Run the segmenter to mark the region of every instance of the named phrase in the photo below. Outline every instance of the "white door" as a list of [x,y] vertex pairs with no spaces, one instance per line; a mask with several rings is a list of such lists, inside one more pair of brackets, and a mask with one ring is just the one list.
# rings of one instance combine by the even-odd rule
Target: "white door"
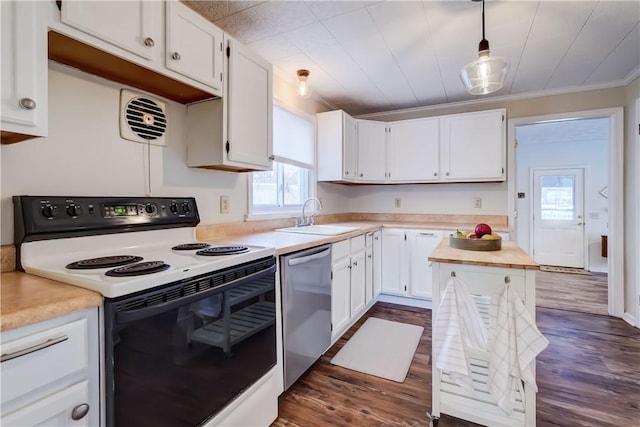
[[540,264],[567,267],[584,268],[584,169],[580,168],[573,169],[534,169],[532,174],[533,184],[533,259]]
[[381,236],[382,241],[381,250],[381,258],[383,261],[381,269],[381,273],[382,281],[381,290],[383,294],[405,295],[407,286],[405,279],[408,276],[406,270],[407,263],[404,258],[405,236],[405,231],[400,229],[383,229]]
[[416,181],[435,181],[439,179],[439,143],[440,121],[438,117],[425,119],[409,120],[390,123],[389,131],[388,156],[388,177],[391,182]]
[[386,178],[386,123],[382,122],[363,120],[357,120],[358,126],[357,171],[357,180],[365,182],[384,182]]

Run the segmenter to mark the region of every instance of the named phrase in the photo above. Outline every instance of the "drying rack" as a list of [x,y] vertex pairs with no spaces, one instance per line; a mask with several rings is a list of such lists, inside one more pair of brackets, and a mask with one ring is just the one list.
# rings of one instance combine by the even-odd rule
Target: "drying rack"
[[[447,374],[432,366],[432,409],[431,418],[433,425],[437,424],[442,413],[487,426],[536,426],[536,395],[533,389],[524,384],[522,391],[517,390],[513,412],[509,416],[497,405],[488,390],[488,352],[478,351],[472,349],[468,352],[470,356],[474,391],[469,391],[453,383]],[[504,287],[505,282],[510,283],[535,322],[535,270],[527,269],[455,264],[451,263],[433,262],[433,302],[432,319],[436,318],[443,293],[451,276],[457,277],[464,282],[472,295],[488,331],[491,325],[489,315],[490,295]]]

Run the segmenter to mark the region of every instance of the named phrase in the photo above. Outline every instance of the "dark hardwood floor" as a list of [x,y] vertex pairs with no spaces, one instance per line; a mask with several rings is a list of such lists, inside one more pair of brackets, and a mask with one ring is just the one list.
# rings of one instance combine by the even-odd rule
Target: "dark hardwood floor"
[[[377,303],[289,390],[280,397],[279,416],[272,426],[312,427],[317,426],[428,426],[427,414],[431,409],[431,311],[385,303]],[[640,331],[615,318],[560,309],[537,308],[537,321],[540,331],[550,340],[550,346],[537,358],[537,426],[640,426]],[[424,326],[425,329],[405,382],[401,384],[332,365],[328,362],[369,316]],[[476,425],[442,414],[439,426],[472,426]],[[383,350],[386,343],[379,343]]]
[[589,275],[552,272],[544,271],[537,271],[536,276],[536,306],[582,312],[586,313],[608,315],[608,277],[606,273],[593,273]]

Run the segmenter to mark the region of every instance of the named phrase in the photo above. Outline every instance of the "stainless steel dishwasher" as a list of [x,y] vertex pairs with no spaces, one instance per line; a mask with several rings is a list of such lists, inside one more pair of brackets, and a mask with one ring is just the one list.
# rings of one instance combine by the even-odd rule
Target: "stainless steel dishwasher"
[[331,245],[325,245],[283,256],[281,260],[282,276],[282,299],[284,346],[284,369],[285,389],[289,388],[330,346],[331,340]]

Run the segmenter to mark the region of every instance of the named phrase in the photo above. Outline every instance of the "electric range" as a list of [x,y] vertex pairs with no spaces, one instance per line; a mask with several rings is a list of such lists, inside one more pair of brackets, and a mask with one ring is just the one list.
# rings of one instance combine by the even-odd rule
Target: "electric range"
[[195,198],[147,198],[125,197],[116,198],[29,196],[15,196],[14,200],[19,269],[29,273],[96,291],[109,299],[142,291],[176,281],[274,255],[274,249],[254,246],[231,247],[197,242],[195,238],[195,226],[200,222]]
[[[105,404],[99,411],[105,415],[106,427],[126,426],[151,427],[166,425],[190,427],[216,423],[216,417],[227,417],[231,401],[237,414],[251,413],[256,407],[277,408],[277,348],[277,324],[279,305],[276,295],[276,262],[273,248],[246,246],[225,247],[196,242],[195,231],[199,218],[195,198],[78,197],[14,196],[15,241],[17,246],[19,267],[26,272],[99,292],[105,297],[101,309],[104,362],[101,366]],[[275,417],[271,409],[265,411],[259,424],[269,424]]]

